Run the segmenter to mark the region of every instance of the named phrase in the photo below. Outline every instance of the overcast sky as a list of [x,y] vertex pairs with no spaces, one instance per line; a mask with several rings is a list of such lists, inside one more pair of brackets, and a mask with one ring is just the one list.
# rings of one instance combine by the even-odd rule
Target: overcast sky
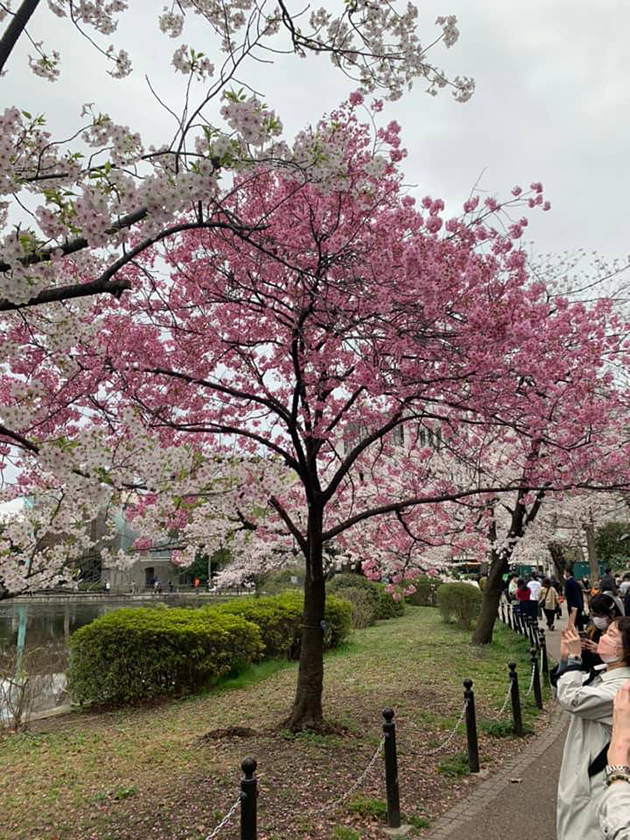
[[[454,13],[460,18],[461,39],[450,51],[438,46],[432,58],[451,75],[461,73],[475,77],[478,91],[470,102],[460,106],[444,91],[435,99],[423,93],[421,85],[382,112],[383,119],[396,118],[403,126],[403,140],[410,153],[404,165],[408,183],[417,184],[418,193],[442,197],[456,212],[481,174],[480,187],[493,194],[506,194],[514,184],[541,180],[554,209],[549,214],[536,213],[529,231],[539,253],[579,248],[595,249],[610,257],[628,255],[626,200],[630,185],[627,148],[630,117],[627,60],[630,4],[621,0],[462,0],[419,0],[421,36],[428,43],[438,30],[434,26],[435,15]],[[133,13],[122,15],[120,32],[111,37],[118,47],[127,47],[137,70],[131,79],[116,83],[105,74],[105,62],[68,25],[52,16],[43,4],[33,17],[32,34],[63,54],[62,80],[55,85],[32,77],[23,60],[14,60],[10,73],[0,83],[6,103],[13,101],[27,110],[49,113],[56,132],[78,126],[78,113],[83,102],[94,101],[117,121],[128,124],[156,142],[169,136],[168,119],[148,94],[143,75],[147,71],[163,99],[174,105],[180,100],[183,81],[169,66],[172,51],[182,39],[202,47],[199,22],[175,43],[157,31],[156,19],[164,0],[132,0]],[[336,105],[353,87],[322,57],[305,60],[282,58],[271,68],[252,64],[243,74],[281,115],[289,136]]]
[[[630,122],[627,39],[630,28],[630,2],[608,0],[419,0],[421,38],[428,44],[435,36],[434,18],[439,14],[456,14],[460,20],[461,40],[450,51],[438,46],[432,59],[449,73],[474,76],[478,90],[470,102],[461,106],[445,91],[436,98],[427,96],[420,85],[398,102],[386,106],[382,122],[395,118],[400,122],[409,156],[404,164],[408,183],[417,185],[417,194],[443,198],[456,214],[475,183],[491,194],[506,195],[514,184],[541,180],[554,207],[550,213],[534,213],[528,232],[539,254],[581,248],[596,250],[610,258],[629,255],[627,198],[630,193],[628,134]],[[132,12],[122,15],[120,29],[110,40],[129,51],[137,72],[121,83],[106,76],[106,63],[67,23],[51,15],[43,1],[32,21],[31,34],[62,53],[63,69],[60,82],[52,84],[34,77],[26,67],[27,44],[23,42],[11,62],[11,70],[0,82],[4,105],[15,104],[30,111],[47,114],[55,136],[69,136],[80,124],[81,104],[94,101],[116,121],[141,131],[145,141],[159,143],[171,138],[173,126],[148,92],[144,77],[147,72],[161,97],[177,109],[186,80],[169,67],[172,51],[183,39],[213,56],[212,42],[205,48],[198,19],[192,17],[194,34],[189,30],[175,43],[158,32],[156,21],[165,0],[131,0]],[[282,118],[289,136],[337,105],[354,88],[322,57],[304,60],[288,57],[279,59],[273,68],[252,64],[242,73],[245,80],[255,85]]]

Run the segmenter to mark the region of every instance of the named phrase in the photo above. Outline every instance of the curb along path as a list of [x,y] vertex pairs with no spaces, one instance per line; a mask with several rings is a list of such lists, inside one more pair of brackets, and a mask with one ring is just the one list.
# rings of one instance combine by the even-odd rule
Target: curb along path
[[[513,840],[530,840],[534,836],[539,840],[556,840],[555,827],[557,784],[569,715],[556,706],[547,730],[515,757],[505,762],[497,773],[477,785],[471,795],[462,800],[441,817],[427,836],[427,840],[486,840],[503,840],[508,836]],[[547,634],[547,642],[550,655],[559,660],[560,630],[565,626],[566,620],[556,624],[556,631]]]

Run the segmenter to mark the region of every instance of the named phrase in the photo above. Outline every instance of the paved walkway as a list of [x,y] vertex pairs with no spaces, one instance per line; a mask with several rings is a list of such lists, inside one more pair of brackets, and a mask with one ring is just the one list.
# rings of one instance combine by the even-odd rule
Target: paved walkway
[[[549,727],[543,735],[531,743],[514,758],[503,764],[499,772],[477,785],[471,795],[448,811],[435,825],[428,837],[432,840],[502,840],[508,837],[512,840],[556,840],[555,820],[557,783],[568,720],[566,713],[556,707]],[[566,619],[556,623],[556,631],[546,633],[550,656],[559,660],[560,630],[566,623]]]

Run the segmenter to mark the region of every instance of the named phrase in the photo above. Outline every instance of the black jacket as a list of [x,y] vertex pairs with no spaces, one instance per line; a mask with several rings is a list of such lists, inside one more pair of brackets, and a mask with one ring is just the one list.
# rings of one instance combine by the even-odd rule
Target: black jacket
[[571,609],[577,607],[579,612],[582,612],[584,604],[582,589],[574,578],[572,577],[565,581],[565,586],[564,593],[569,613]]

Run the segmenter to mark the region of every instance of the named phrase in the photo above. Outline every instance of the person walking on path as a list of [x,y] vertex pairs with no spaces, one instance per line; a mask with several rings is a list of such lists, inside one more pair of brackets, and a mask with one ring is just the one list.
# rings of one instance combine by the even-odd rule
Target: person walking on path
[[617,595],[617,588],[615,580],[612,574],[611,568],[606,568],[605,573],[602,577],[600,587],[601,592],[609,592],[614,595]]
[[539,594],[541,589],[541,584],[537,577],[535,573],[533,573],[527,585],[530,591],[531,595],[531,600],[538,601]]
[[569,617],[574,609],[576,610],[574,624],[580,632],[584,625],[584,600],[581,588],[573,576],[573,571],[568,568],[564,570],[565,585],[564,592]]
[[561,651],[561,663],[556,676],[558,702],[571,716],[565,744],[558,786],[557,827],[557,840],[601,840],[599,829],[598,810],[605,788],[606,752],[609,744],[613,707],[613,699],[617,691],[630,677],[630,619],[624,618],[614,620],[598,644],[598,653],[607,666],[601,676],[584,680],[580,635],[575,628],[576,608],[573,608],[567,628],[562,632]]
[[543,610],[545,617],[548,629],[553,632],[558,605],[558,597],[556,591],[553,587],[549,578],[544,578],[538,598],[538,601]]

